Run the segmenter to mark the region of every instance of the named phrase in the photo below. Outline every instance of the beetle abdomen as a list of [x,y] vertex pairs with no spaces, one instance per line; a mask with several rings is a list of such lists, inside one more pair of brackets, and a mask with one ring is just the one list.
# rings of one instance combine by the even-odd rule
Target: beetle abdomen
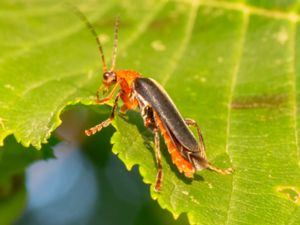
[[191,162],[190,162],[183,157],[178,149],[177,149],[163,124],[155,112],[155,118],[156,124],[160,130],[161,134],[163,137],[167,146],[168,151],[171,156],[173,162],[181,173],[184,173],[185,176],[188,177],[192,178],[195,172],[195,169]]

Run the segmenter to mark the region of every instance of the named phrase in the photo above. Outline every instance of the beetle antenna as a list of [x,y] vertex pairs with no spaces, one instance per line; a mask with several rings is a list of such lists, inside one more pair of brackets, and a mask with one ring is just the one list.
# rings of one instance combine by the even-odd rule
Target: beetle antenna
[[115,22],[114,37],[114,43],[112,55],[112,59],[111,70],[109,71],[113,71],[115,67],[116,59],[117,52],[118,42],[118,35],[119,21],[119,17],[117,17]]
[[103,71],[106,72],[107,70],[107,66],[105,60],[103,49],[99,38],[96,31],[85,15],[75,6],[69,3],[67,3],[67,4],[81,20],[84,22],[88,29],[89,29],[96,40],[100,54],[101,59],[102,61],[103,67]]

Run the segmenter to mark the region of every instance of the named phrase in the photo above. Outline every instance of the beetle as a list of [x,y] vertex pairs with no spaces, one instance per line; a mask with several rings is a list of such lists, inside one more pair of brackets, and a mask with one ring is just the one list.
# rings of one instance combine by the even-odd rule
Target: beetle
[[[195,120],[191,119],[184,119],[167,93],[154,79],[142,77],[141,73],[131,70],[115,70],[116,57],[118,41],[118,36],[119,18],[116,19],[114,34],[114,44],[111,64],[111,68],[107,70],[107,67],[101,43],[94,28],[83,13],[79,9],[75,8],[75,12],[87,26],[96,40],[99,50],[103,67],[103,82],[96,92],[96,103],[102,105],[112,100],[115,95],[115,98],[110,117],[99,124],[89,129],[85,130],[85,134],[88,136],[92,135],[111,124],[115,116],[119,99],[124,103],[119,112],[124,113],[128,110],[139,108],[145,126],[153,131],[154,135],[155,152],[157,167],[157,173],[155,185],[155,191],[159,192],[161,189],[161,185],[163,177],[163,172],[161,160],[160,141],[159,133],[162,135],[173,162],[180,172],[189,178],[193,178],[195,172],[208,168],[222,174],[232,174],[233,168],[222,169],[215,166],[208,161],[206,156],[204,142],[200,128]],[[109,95],[102,99],[99,98],[99,93],[102,89],[105,94],[110,89]],[[189,128],[189,126],[195,127],[197,131],[198,142]]]

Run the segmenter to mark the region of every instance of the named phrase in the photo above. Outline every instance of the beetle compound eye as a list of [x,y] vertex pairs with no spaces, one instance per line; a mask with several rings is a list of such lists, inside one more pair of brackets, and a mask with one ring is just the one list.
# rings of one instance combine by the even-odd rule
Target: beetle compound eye
[[114,71],[110,71],[108,72],[104,72],[103,77],[104,81],[106,81],[108,83],[115,82],[116,80],[116,73]]
[[108,72],[104,72],[103,77],[104,80],[108,80],[110,76],[110,73]]

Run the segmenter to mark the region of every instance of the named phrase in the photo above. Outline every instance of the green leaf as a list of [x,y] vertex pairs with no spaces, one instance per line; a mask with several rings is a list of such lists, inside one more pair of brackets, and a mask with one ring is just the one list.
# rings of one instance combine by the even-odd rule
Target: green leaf
[[[99,31],[107,57],[112,50],[114,18],[119,15],[121,19],[117,65],[121,69],[133,69],[160,82],[173,99],[183,116],[195,119],[201,126],[205,140],[209,161],[221,167],[234,167],[234,175],[223,176],[207,170],[198,173],[194,180],[187,179],[177,171],[164,147],[163,152],[164,181],[161,193],[153,193],[156,169],[153,147],[152,134],[144,129],[138,112],[130,112],[127,119],[117,118],[114,124],[117,130],[113,137],[113,150],[124,162],[128,168],[138,165],[145,182],[151,184],[151,194],[163,207],[169,210],[176,216],[187,211],[191,224],[297,224],[300,218],[300,200],[299,99],[300,44],[299,27],[299,4],[294,0],[285,1],[277,0],[220,1],[216,0],[188,1],[89,1],[78,4]],[[59,115],[66,106],[74,103],[94,104],[94,93],[101,82],[101,66],[95,42],[89,32],[74,14],[55,1],[11,2],[7,0],[0,3],[1,50],[0,57],[0,143],[10,133],[25,146],[32,145],[40,149],[60,122]]]

